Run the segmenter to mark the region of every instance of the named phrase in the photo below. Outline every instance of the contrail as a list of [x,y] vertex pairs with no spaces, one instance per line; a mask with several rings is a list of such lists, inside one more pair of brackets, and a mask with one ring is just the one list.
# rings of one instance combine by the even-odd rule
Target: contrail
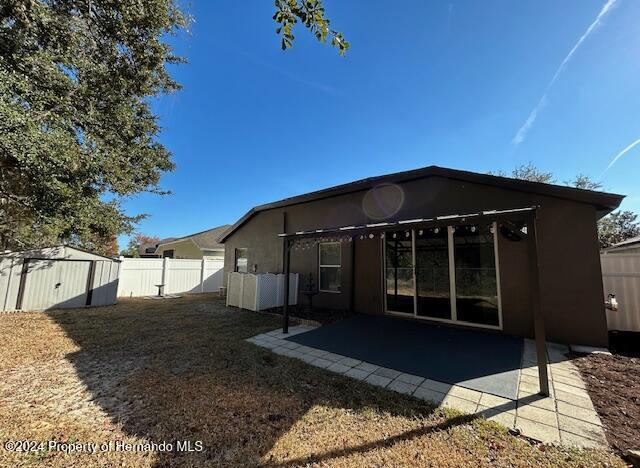
[[580,38],[561,63],[545,90],[541,99],[531,112],[526,120],[512,140],[512,144],[517,145],[521,143],[526,137],[529,130],[535,121],[539,113],[546,103],[548,93],[557,80],[569,61],[581,45],[600,23],[604,17],[616,4],[617,0],[608,0],[603,7],[595,19]]
[[607,172],[621,157],[632,149],[637,145],[640,144],[640,138],[629,145],[616,155],[611,161],[607,167],[604,172]]

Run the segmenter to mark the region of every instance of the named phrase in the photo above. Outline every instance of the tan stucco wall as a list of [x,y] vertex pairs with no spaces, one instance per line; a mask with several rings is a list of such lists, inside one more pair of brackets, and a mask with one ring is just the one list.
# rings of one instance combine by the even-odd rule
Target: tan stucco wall
[[[541,280],[541,304],[545,317],[549,340],[574,344],[606,345],[608,341],[596,223],[596,209],[588,204],[445,178],[433,176],[400,184],[405,199],[398,212],[383,220],[396,220],[433,217],[442,215],[461,214],[494,209],[510,209],[538,205],[538,243]],[[276,235],[285,231],[284,212],[287,220],[286,232],[381,221],[367,216],[365,197],[367,191],[362,191],[257,213],[226,240],[225,272],[234,271],[234,248],[248,248],[248,262],[250,271],[256,266],[257,272],[282,272],[283,243]],[[355,242],[355,288],[351,288],[349,267],[350,247],[343,249],[343,288],[341,294],[321,293],[314,298],[314,305],[347,309],[353,293],[356,311],[364,313],[382,313],[383,305],[380,238]],[[533,331],[530,304],[529,274],[526,242],[511,242],[499,236],[499,253],[504,332],[519,336],[532,336]],[[303,274],[310,272],[317,276],[317,257],[315,252],[292,251],[291,270]],[[298,300],[303,304],[306,299],[302,297]]]
[[163,245],[158,247],[157,254],[162,258],[164,250],[174,250],[173,258],[180,259],[203,259],[202,251],[195,245],[193,241],[188,239],[181,241],[177,242]]

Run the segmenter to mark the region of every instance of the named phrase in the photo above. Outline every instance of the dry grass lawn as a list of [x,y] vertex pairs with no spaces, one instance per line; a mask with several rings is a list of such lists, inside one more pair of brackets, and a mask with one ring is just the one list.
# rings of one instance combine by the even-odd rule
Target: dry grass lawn
[[160,301],[138,299],[123,300],[116,306],[86,310],[0,315],[0,442],[17,439],[92,442],[125,441],[130,442],[203,441],[201,452],[115,452],[65,454],[48,450],[18,453],[0,449],[0,466],[169,466],[173,465],[292,466],[624,466],[621,460],[609,453],[539,446],[512,436],[499,425],[450,412],[435,411],[423,402],[327,372],[247,343],[242,339],[277,327],[280,321],[272,317],[228,309],[213,295],[203,295]]

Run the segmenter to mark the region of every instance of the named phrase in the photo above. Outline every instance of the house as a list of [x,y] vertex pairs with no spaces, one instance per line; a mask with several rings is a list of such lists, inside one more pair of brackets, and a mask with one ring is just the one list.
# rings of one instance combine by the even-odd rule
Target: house
[[290,271],[312,278],[319,292],[313,299],[316,306],[333,309],[346,309],[365,314],[382,314],[467,327],[478,327],[520,337],[533,337],[535,308],[543,318],[548,340],[565,343],[604,346],[608,341],[596,221],[619,206],[624,196],[431,166],[420,169],[368,178],[252,208],[220,237],[225,246],[225,275],[233,271],[282,272],[290,262]]
[[223,225],[218,227],[179,238],[166,240],[159,243],[154,253],[158,257],[166,257],[178,259],[218,259],[222,260],[224,258],[225,246],[219,242],[219,238],[231,225]]
[[640,254],[640,236],[637,236],[618,243],[602,250],[604,254]]
[[144,243],[138,246],[138,254],[140,258],[156,258],[161,257],[156,252],[158,245],[176,240],[176,237],[171,237],[165,238],[157,242],[149,243]]

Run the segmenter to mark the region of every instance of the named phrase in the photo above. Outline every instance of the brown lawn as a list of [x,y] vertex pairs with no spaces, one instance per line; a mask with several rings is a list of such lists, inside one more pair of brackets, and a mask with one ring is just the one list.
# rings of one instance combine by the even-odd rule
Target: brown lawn
[[224,303],[210,295],[195,295],[173,300],[122,300],[117,306],[46,313],[0,315],[0,441],[23,439],[35,441],[156,443],[180,441],[202,442],[202,452],[122,451],[66,453],[36,447],[27,454],[0,449],[0,466],[34,465],[61,466],[165,466],[170,465],[283,466],[313,465],[324,466],[623,466],[622,461],[611,453],[573,450],[535,445],[513,436],[497,424],[431,408],[423,402],[324,371],[245,342],[244,338],[278,327],[277,318],[225,308]]

